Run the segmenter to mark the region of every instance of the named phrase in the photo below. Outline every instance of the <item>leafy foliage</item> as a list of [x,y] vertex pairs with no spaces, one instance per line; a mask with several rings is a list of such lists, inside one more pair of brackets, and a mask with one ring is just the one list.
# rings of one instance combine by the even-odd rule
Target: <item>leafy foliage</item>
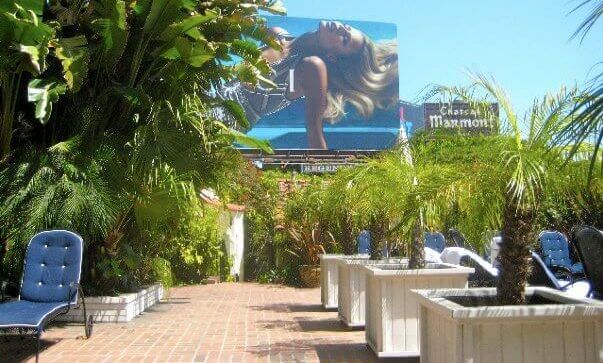
[[[181,0],[94,0],[70,2],[53,1],[43,19],[15,4],[2,7],[0,13],[0,56],[1,125],[0,216],[2,221],[18,219],[15,223],[0,223],[0,239],[17,253],[34,232],[50,228],[69,228],[83,235],[86,245],[86,286],[97,292],[113,292],[117,289],[129,289],[157,278],[167,281],[187,281],[205,277],[222,258],[221,243],[216,217],[191,202],[203,187],[213,187],[219,192],[241,165],[241,158],[232,147],[234,141],[270,151],[268,144],[245,136],[213,118],[212,108],[225,106],[211,97],[212,89],[237,76],[241,66],[250,71],[246,82],[259,82],[270,70],[259,51],[252,49],[251,44],[273,43],[258,10],[282,13],[282,3],[268,0],[185,1]],[[226,107],[242,125],[247,122],[235,104]],[[164,273],[168,264],[174,272],[174,276]],[[231,62],[236,55],[241,61]]]

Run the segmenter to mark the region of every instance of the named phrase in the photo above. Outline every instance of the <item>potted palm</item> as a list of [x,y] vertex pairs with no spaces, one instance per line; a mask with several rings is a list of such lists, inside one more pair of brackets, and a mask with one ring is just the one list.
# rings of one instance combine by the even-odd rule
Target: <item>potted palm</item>
[[312,288],[320,286],[320,255],[325,253],[325,249],[320,239],[320,233],[318,229],[314,228],[307,230],[295,227],[289,227],[288,232],[290,239],[290,247],[287,251],[298,258],[301,263],[299,267],[300,278],[303,287]]
[[[587,299],[571,298],[560,292],[545,288],[525,287],[529,271],[530,244],[535,240],[534,223],[542,200],[551,187],[560,188],[574,177],[564,170],[559,150],[549,142],[565,127],[575,94],[562,91],[554,97],[548,95],[541,103],[536,103],[526,118],[529,134],[522,135],[519,120],[503,90],[491,80],[479,74],[472,76],[475,88],[485,91],[499,103],[509,127],[502,135],[490,138],[490,147],[480,148],[486,154],[498,154],[497,161],[473,169],[469,177],[475,184],[474,199],[483,199],[478,195],[482,191],[496,191],[499,197],[493,198],[486,213],[499,216],[502,223],[503,241],[498,257],[501,265],[498,286],[494,289],[453,289],[419,290],[416,295],[421,306],[419,325],[423,326],[421,333],[421,360],[430,362],[499,361],[528,362],[553,360],[563,362],[601,361],[603,341],[599,332],[603,329],[603,304]],[[471,102],[476,102],[470,95],[475,91],[455,88],[440,88],[440,92]]]
[[[416,148],[409,145],[403,145],[400,150],[385,154],[375,160],[369,161],[363,170],[359,170],[356,178],[350,184],[363,198],[359,200],[358,206],[367,217],[374,239],[371,254],[373,258],[378,257],[386,244],[385,239],[391,239],[398,235],[400,241],[406,241],[405,247],[409,254],[409,259],[400,261],[396,264],[365,264],[363,267],[366,278],[365,293],[366,302],[365,331],[367,342],[379,357],[419,356],[419,341],[418,308],[417,299],[409,291],[420,286],[434,288],[452,287],[461,288],[466,286],[468,275],[474,271],[469,268],[439,263],[425,263],[423,256],[423,232],[428,224],[434,225],[431,210],[456,185],[457,173],[451,169],[425,164],[416,158]],[[415,158],[414,162],[410,157],[411,153]]]
[[320,283],[320,256],[325,255],[327,248],[334,245],[333,235],[328,231],[321,217],[321,212],[324,204],[321,192],[323,188],[322,182],[318,179],[307,181],[306,186],[295,193],[289,198],[285,212],[289,225],[285,228],[289,239],[289,247],[285,250],[290,254],[298,258],[300,263],[299,270],[302,287],[318,287]]
[[321,199],[323,202],[323,215],[330,217],[329,229],[332,233],[337,245],[341,248],[336,253],[324,254],[320,255],[321,265],[321,301],[325,309],[338,309],[339,261],[342,259],[355,261],[368,259],[368,255],[360,255],[356,253],[357,249],[356,236],[359,231],[358,225],[353,210],[350,206],[348,195],[345,191],[345,187],[347,171],[342,170],[325,185],[321,192]]

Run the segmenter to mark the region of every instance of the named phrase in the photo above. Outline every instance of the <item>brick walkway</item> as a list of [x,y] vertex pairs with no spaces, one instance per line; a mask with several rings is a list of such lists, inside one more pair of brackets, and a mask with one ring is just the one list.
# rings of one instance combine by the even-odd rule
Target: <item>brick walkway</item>
[[[82,339],[83,327],[75,325],[52,325],[43,336],[43,351],[40,357],[40,363],[53,362],[168,362],[370,362],[376,361],[373,353],[365,344],[364,331],[348,331],[337,321],[337,312],[325,311],[320,307],[320,289],[298,289],[274,285],[222,283],[217,285],[189,286],[170,289],[169,298],[128,324],[95,324],[93,336],[88,340]],[[33,360],[35,356],[35,340],[12,338],[9,343],[0,340],[0,362]],[[406,362],[418,362],[417,358]]]

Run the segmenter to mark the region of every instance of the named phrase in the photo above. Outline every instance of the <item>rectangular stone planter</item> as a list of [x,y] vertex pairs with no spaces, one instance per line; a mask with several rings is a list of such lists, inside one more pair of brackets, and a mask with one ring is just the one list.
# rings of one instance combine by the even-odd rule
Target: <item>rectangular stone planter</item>
[[[603,302],[594,300],[572,298],[559,291],[542,287],[526,288],[527,299],[550,300],[547,304],[512,306],[488,306],[482,301],[496,296],[496,289],[487,288],[460,290],[429,290],[415,291],[420,303],[420,324],[424,327],[421,331],[421,363],[452,362],[497,362],[504,363],[559,362],[564,363],[603,362]],[[460,297],[473,299],[484,306],[467,307],[452,300]]]
[[366,296],[365,335],[368,344],[379,357],[414,357],[419,356],[420,340],[419,308],[417,295],[411,292],[412,289],[463,288],[467,286],[468,275],[474,272],[475,269],[442,263],[428,263],[424,269],[408,269],[407,265],[399,266],[363,266],[367,269]]
[[325,309],[338,309],[338,262],[339,258],[368,260],[369,256],[362,254],[354,255],[332,254],[320,254],[321,278],[321,300],[322,304]]
[[365,327],[365,304],[366,278],[368,271],[363,267],[368,265],[375,266],[407,263],[407,259],[388,259],[378,260],[356,259],[348,259],[342,258],[338,260],[338,273],[339,277],[338,284],[338,316],[341,322],[349,328],[356,329]]
[[[145,287],[136,293],[127,293],[114,297],[110,296],[90,297],[86,297],[86,304],[87,314],[93,316],[95,322],[113,322],[118,323],[130,321],[140,314],[148,308],[154,305],[163,298],[164,291],[163,284],[158,283]],[[76,309],[71,309],[67,314],[59,316],[56,320],[70,322],[82,322],[82,304]]]

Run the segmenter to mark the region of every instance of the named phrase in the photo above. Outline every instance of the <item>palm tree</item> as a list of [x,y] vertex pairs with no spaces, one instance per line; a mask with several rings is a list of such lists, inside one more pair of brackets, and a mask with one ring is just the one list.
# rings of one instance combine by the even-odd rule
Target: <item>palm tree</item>
[[[504,127],[502,133],[498,138],[501,145],[479,150],[492,155],[500,155],[492,170],[485,169],[471,172],[478,181],[476,193],[482,190],[487,192],[492,188],[497,188],[501,196],[498,208],[494,199],[490,213],[501,213],[502,220],[503,243],[499,256],[501,267],[501,274],[497,288],[498,300],[503,304],[521,304],[525,302],[524,292],[529,270],[530,247],[535,239],[534,229],[536,217],[542,198],[546,194],[549,181],[551,176],[563,170],[559,157],[563,150],[551,141],[567,124],[576,92],[567,92],[563,90],[554,96],[547,96],[540,102],[536,102],[522,121],[516,114],[509,99],[503,89],[498,86],[495,81],[480,74],[470,74],[474,86],[465,89],[461,88],[438,87],[438,93],[468,102],[478,107],[484,104],[488,97],[499,103],[502,114],[499,118]],[[484,94],[483,98],[476,99],[474,91],[480,91]],[[522,125],[528,126],[527,134],[522,133]]]
[[[398,210],[405,194],[409,189],[405,186],[409,179],[408,169],[400,155],[396,153],[385,153],[376,158],[368,160],[361,166],[341,171],[338,176],[341,180],[334,185],[344,185],[342,192],[346,194],[347,202],[352,214],[357,216],[357,223],[370,231],[371,235],[371,259],[380,259],[384,248],[390,235],[390,229],[392,222],[399,214]],[[335,189],[333,192],[338,193]]]

